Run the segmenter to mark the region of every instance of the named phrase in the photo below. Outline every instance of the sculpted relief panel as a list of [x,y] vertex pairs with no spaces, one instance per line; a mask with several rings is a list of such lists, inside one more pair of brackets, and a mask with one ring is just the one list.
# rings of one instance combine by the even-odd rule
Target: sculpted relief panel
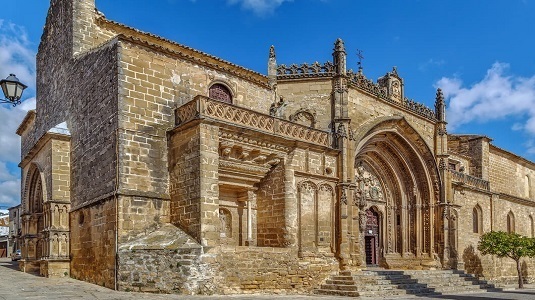
[[384,201],[384,194],[383,189],[379,180],[375,175],[366,168],[362,162],[359,162],[356,169],[355,174],[356,181],[358,189],[358,192],[365,200]]

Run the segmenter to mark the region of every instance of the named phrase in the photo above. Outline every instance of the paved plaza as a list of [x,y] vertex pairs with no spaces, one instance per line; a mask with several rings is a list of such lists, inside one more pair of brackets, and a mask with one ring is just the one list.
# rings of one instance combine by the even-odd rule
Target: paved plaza
[[[192,296],[118,292],[95,285],[69,278],[67,279],[50,279],[24,273],[17,271],[17,264],[10,261],[10,259],[0,258],[0,299],[86,299],[172,299],[205,300],[228,299],[245,300],[249,299],[262,300],[291,299],[307,299],[311,300],[332,299],[342,299],[347,300],[352,298],[325,296],[317,296],[313,295],[307,296],[285,295],[243,295],[221,296]],[[433,297],[399,297],[394,299],[441,299],[464,300],[503,299],[535,299],[535,287],[530,289],[471,294],[445,295]]]

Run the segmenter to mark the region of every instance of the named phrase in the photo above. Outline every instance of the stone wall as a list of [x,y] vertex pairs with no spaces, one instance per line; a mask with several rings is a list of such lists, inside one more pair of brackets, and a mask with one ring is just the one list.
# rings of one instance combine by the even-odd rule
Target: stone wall
[[[73,98],[73,89],[86,89],[87,85],[80,85],[75,73],[80,70],[75,66],[76,62],[74,55],[80,55],[110,39],[112,33],[95,25],[93,21],[97,16],[94,5],[94,0],[73,1],[69,0],[52,0],[38,50],[36,62],[37,68],[37,98],[36,107],[37,117],[35,123],[23,137],[22,158],[26,155],[31,148],[48,130],[56,125],[68,120],[71,108],[71,104],[77,102]],[[93,91],[87,91],[87,96],[97,97]],[[87,74],[87,69],[82,71],[83,76]]]
[[385,101],[379,99],[366,93],[354,88],[349,88],[349,97],[348,114],[351,119],[351,125],[352,129],[357,129],[361,126],[371,123],[375,119],[386,116],[403,116],[407,121],[418,133],[423,139],[433,153],[434,145],[435,123],[425,118],[403,110]]
[[[455,203],[461,205],[455,217],[457,224],[453,228],[457,235],[457,239],[452,241],[457,247],[459,266],[468,272],[479,275],[492,280],[500,285],[507,284],[515,284],[517,281],[517,275],[516,266],[514,260],[507,258],[500,259],[489,255],[483,256],[477,249],[478,242],[482,234],[491,231],[507,231],[507,215],[513,211],[515,223],[515,232],[524,236],[533,237],[533,214],[535,214],[535,207],[513,202],[509,199],[504,199],[499,197],[493,196],[489,193],[484,193],[468,189],[464,189],[455,191]],[[535,281],[535,273],[532,271],[535,264],[535,259],[524,259],[522,265],[524,275],[529,283]],[[473,233],[473,220],[472,216],[475,205],[481,206],[482,218],[482,231],[478,233]]]
[[285,228],[286,223],[285,216],[285,195],[284,176],[285,168],[282,162],[271,170],[259,185],[257,195],[257,226],[258,230],[257,239],[257,245],[263,247],[282,247],[288,243]]
[[109,198],[77,210],[70,213],[71,246],[71,277],[114,289],[115,285],[115,266],[116,240],[116,207],[114,198]]
[[170,190],[171,198],[171,222],[183,229],[189,234],[195,237],[204,246],[214,246],[218,244],[220,231],[218,174],[219,160],[219,128],[215,126],[201,123],[194,127],[171,134],[169,148],[170,153],[169,168],[172,177],[172,185]]
[[338,263],[331,253],[319,254],[315,256],[299,259],[295,250],[291,248],[273,248],[223,247],[217,258],[219,266],[218,271],[221,279],[220,286],[220,291],[225,294],[240,293],[287,293],[291,294],[304,293],[309,293],[321,283],[328,275],[333,274],[338,270]]
[[183,130],[172,135],[169,140],[169,170],[171,178],[170,185],[170,194],[171,198],[170,207],[170,221],[184,231],[197,239],[200,239],[200,218],[201,216],[199,199],[200,197],[200,182],[199,173],[200,155],[199,151],[200,147],[200,142],[199,135],[200,127],[194,126]]
[[308,111],[315,114],[316,122],[315,127],[323,130],[327,130],[331,127],[332,109],[331,96],[333,85],[331,78],[325,79],[311,79],[299,81],[287,81],[281,80],[277,82],[277,95],[283,97],[286,105],[281,116],[283,118],[288,119],[297,112],[302,111]]
[[494,147],[490,147],[489,156],[489,179],[493,191],[510,195],[521,198],[529,199],[533,201],[535,196],[534,192],[535,174],[535,166],[530,162],[515,155]]
[[166,199],[151,198],[138,196],[119,196],[119,210],[118,239],[120,244],[130,241],[136,238],[137,236],[145,234],[166,223],[170,223],[170,218],[169,214],[170,210],[170,201]]
[[147,249],[139,250],[121,251],[119,263],[120,268],[119,279],[120,291],[131,291],[160,293],[193,294],[209,295],[214,293],[213,278],[208,276],[207,272],[212,273],[209,266],[203,264],[201,256],[202,248],[182,248],[180,249]]
[[[70,124],[72,153],[71,161],[72,165],[71,190],[73,194],[73,207],[76,208],[99,200],[116,189],[117,165],[117,103],[117,44],[113,42],[106,46],[80,57],[73,68],[77,71],[70,80],[85,83],[82,85],[78,85],[70,91],[70,99],[73,99],[69,121]],[[86,76],[89,72],[93,76]]]
[[331,254],[324,253],[313,257],[298,259],[294,250],[288,248],[252,247],[235,247],[225,246],[220,249],[215,249],[203,254],[201,249],[186,247],[175,249],[141,249],[121,250],[120,255],[120,262],[119,283],[120,290],[165,293],[196,294],[206,295],[215,294],[255,294],[260,293],[275,294],[307,294],[322,283],[328,276],[337,272],[338,268],[338,263]]
[[[71,170],[70,165],[71,164],[70,157],[70,137],[69,140],[61,140],[57,139],[52,141],[51,156],[51,163],[53,170],[51,175],[52,186],[50,198],[52,201],[69,202],[69,204],[71,199],[70,194],[70,174]],[[68,229],[68,225],[67,227],[63,229]]]

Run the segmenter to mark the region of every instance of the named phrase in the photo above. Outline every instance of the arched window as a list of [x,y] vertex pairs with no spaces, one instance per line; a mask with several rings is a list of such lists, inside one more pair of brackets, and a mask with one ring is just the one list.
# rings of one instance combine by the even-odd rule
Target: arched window
[[510,233],[514,233],[515,231],[515,224],[514,215],[511,210],[507,216],[507,232]]
[[526,175],[524,181],[524,196],[527,198],[531,197],[530,196],[530,191],[531,189],[530,184],[530,180],[529,175]]
[[478,205],[476,205],[473,209],[473,233],[482,233],[482,211],[480,206]]
[[222,84],[217,83],[210,86],[209,91],[209,98],[210,98],[224,102],[228,103],[232,103],[232,94],[230,90],[226,86]]
[[530,237],[533,238],[535,237],[535,235],[534,220],[532,215],[529,216],[530,224]]

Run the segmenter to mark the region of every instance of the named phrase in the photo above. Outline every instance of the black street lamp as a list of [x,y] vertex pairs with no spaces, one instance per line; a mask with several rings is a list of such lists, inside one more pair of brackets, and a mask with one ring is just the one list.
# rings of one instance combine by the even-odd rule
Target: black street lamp
[[27,86],[20,82],[14,74],[10,74],[6,79],[0,80],[0,86],[4,94],[7,99],[0,99],[0,103],[7,103],[12,104],[14,107],[22,102],[20,101],[23,91]]

